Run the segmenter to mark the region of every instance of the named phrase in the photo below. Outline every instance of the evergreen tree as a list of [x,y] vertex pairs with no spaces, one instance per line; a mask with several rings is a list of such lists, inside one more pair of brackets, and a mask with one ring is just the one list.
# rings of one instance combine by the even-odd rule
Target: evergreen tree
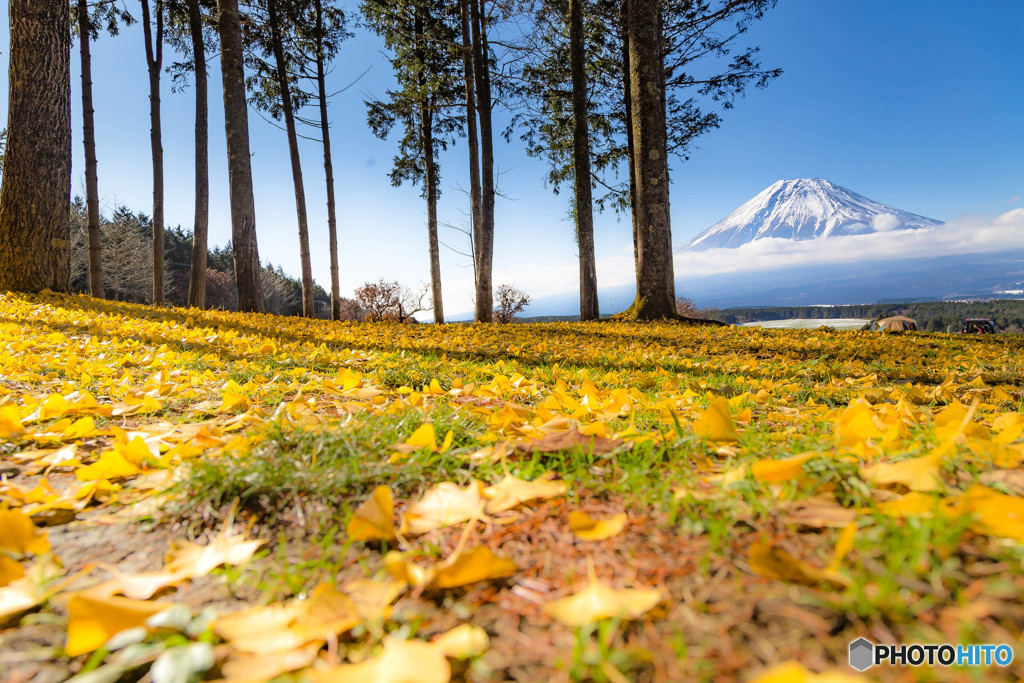
[[297,217],[301,267],[303,316],[314,316],[314,298],[308,230],[308,220],[295,113],[309,101],[309,94],[295,87],[295,64],[302,61],[302,56],[296,48],[296,21],[301,15],[300,9],[304,0],[260,0],[252,9],[252,13],[246,27],[249,62],[255,72],[248,82],[252,95],[252,103],[259,109],[267,112],[275,119],[284,120],[288,142]]
[[241,24],[237,0],[218,0],[218,30],[221,46],[221,61],[228,159],[232,229],[233,272],[238,292],[238,309],[244,312],[258,312],[263,309],[262,292],[260,286],[260,266],[257,239],[249,138],[247,105],[245,91],[244,58]]
[[367,102],[369,124],[376,135],[384,140],[393,128],[401,125],[402,135],[391,173],[392,183],[397,186],[404,182],[421,183],[427,204],[427,220],[434,321],[444,323],[439,256],[437,202],[440,192],[437,156],[461,131],[464,119],[458,112],[462,95],[460,91],[460,53],[453,47],[459,38],[457,21],[445,4],[434,0],[411,0],[399,7],[389,0],[364,0],[363,12],[369,26],[383,38],[391,53],[390,61],[395,73],[398,88],[387,91],[387,101],[375,100]]
[[146,57],[149,77],[152,163],[153,169],[153,304],[159,306],[164,304],[164,203],[162,135],[160,97],[160,76],[163,66],[163,54],[165,13],[164,0],[154,0],[155,32],[150,13],[150,0],[140,0]]
[[206,53],[215,43],[214,20],[215,4],[214,0],[174,0],[169,9],[171,28],[168,41],[185,57],[185,61],[175,63],[172,67],[176,89],[183,89],[191,72],[195,78],[195,203],[191,266],[189,280],[187,306],[205,308],[209,208],[208,133],[208,99]]
[[100,229],[100,213],[98,189],[98,178],[92,88],[91,49],[90,42],[98,38],[100,25],[105,23],[108,34],[117,35],[120,22],[130,26],[135,20],[128,11],[118,3],[107,0],[90,4],[88,0],[75,0],[76,30],[79,41],[82,95],[83,127],[89,255],[89,291],[92,296],[102,299],[105,295],[104,289]]

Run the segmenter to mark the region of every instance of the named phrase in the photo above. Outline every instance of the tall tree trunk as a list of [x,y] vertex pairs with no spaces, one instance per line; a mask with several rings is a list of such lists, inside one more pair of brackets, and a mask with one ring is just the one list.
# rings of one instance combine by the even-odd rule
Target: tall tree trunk
[[478,229],[474,231],[476,274],[476,320],[480,322],[491,322],[493,315],[492,270],[494,235],[494,205],[495,201],[493,172],[494,164],[491,113],[492,100],[491,95],[486,28],[485,0],[470,0],[473,35],[474,71],[477,93],[477,108],[479,119],[481,175],[481,221]]
[[260,284],[260,266],[257,241],[244,74],[244,57],[238,5],[238,0],[218,0],[218,27],[221,43],[221,60],[229,177],[229,192],[231,211],[234,272],[238,295],[238,307],[241,312],[260,312],[263,308],[263,299]]
[[162,67],[163,29],[164,15],[163,0],[155,0],[155,16],[156,30],[155,41],[151,31],[149,0],[141,0],[143,27],[145,34],[145,46],[149,78],[150,94],[151,141],[153,172],[153,232],[152,236],[153,248],[153,304],[160,307],[164,302],[164,217],[163,158],[160,107],[160,75]]
[[209,198],[208,159],[208,112],[207,73],[201,11],[198,0],[188,0],[189,25],[194,60],[195,76],[195,207],[192,256],[188,298],[188,307],[205,308],[205,300],[208,235]]
[[331,150],[325,81],[324,47],[323,38],[324,32],[322,0],[315,0],[316,18],[317,22],[316,45],[318,95],[321,123],[326,184],[330,257],[331,281],[331,316],[333,320],[339,320],[341,316],[341,305],[338,246],[333,166]]
[[580,273],[580,316],[583,321],[599,319],[599,311],[594,243],[589,131],[588,120],[588,90],[586,70],[585,37],[583,26],[583,0],[569,0],[569,31],[572,89],[574,166],[576,222]]
[[91,26],[87,0],[77,0],[77,19],[79,28],[83,117],[83,133],[86,187],[90,294],[97,298],[104,298],[102,252],[100,234],[100,214],[98,190],[98,182],[91,72]]
[[629,50],[636,185],[637,263],[637,294],[630,311],[639,319],[675,318],[674,288],[669,286],[674,277],[672,256],[668,175],[666,115],[662,90],[664,86],[660,23],[660,0],[629,0]]
[[620,13],[622,58],[624,97],[624,119],[627,136],[627,158],[628,162],[630,215],[633,239],[635,268],[638,268],[639,258],[636,212],[636,177],[635,173],[631,83],[629,53],[628,22],[629,0],[622,0]]
[[36,292],[47,288],[56,291],[70,291],[70,178],[71,156],[70,77],[70,17],[67,0],[9,0],[9,71],[8,136],[0,201],[0,291]]
[[[463,62],[465,77],[467,140],[469,151],[470,173],[470,193],[471,197],[474,264],[474,280],[476,284],[479,280],[479,252],[477,246],[477,234],[482,223],[482,206],[477,119],[476,92],[475,83],[472,33],[470,27],[470,0],[460,0],[461,27],[463,46]],[[475,284],[477,319],[479,321],[479,292]]]
[[420,142],[424,167],[425,189],[427,208],[428,243],[430,264],[433,314],[435,323],[444,323],[443,304],[439,258],[437,215],[437,177],[434,153],[432,99],[427,92],[428,88],[423,74],[426,67],[423,46],[423,22],[421,12],[417,9],[414,21],[414,28],[417,44],[415,57],[418,69],[418,92],[420,123]]
[[301,166],[291,94],[291,90],[284,51],[280,17],[278,13],[277,0],[268,0],[268,16],[279,87],[288,140],[296,206],[299,237],[302,291],[302,314],[306,317],[313,317],[315,313],[314,294],[308,231],[308,223]]

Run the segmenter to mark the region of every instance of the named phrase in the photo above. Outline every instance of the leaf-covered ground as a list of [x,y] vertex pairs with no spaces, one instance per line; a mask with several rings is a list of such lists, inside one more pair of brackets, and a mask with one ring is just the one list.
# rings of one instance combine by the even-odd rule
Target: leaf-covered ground
[[[1014,336],[963,337],[618,323],[514,325],[372,325],[163,309],[45,294],[36,297],[0,296],[0,674],[12,681],[210,680],[252,681],[651,680],[860,681],[846,663],[848,643],[861,635],[879,643],[1019,643],[1024,625],[1024,414],[1024,340]],[[864,680],[1015,680],[1024,675],[1019,658],[1007,667],[870,669]]]

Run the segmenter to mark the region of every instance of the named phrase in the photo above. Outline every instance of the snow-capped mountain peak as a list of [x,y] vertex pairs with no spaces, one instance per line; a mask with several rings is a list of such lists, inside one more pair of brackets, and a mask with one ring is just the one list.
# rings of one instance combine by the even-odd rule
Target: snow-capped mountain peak
[[716,224],[693,239],[688,245],[690,249],[701,250],[721,247],[732,248],[755,240],[769,238],[807,240],[854,234],[933,227],[941,222],[879,203],[824,179],[816,178],[777,181]]

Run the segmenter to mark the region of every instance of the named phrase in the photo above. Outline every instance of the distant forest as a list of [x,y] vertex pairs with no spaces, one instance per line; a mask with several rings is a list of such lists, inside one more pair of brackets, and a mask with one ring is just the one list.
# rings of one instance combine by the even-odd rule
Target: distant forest
[[898,315],[909,317],[916,321],[919,329],[934,332],[959,332],[960,325],[965,318],[984,318],[992,320],[1000,333],[1024,333],[1024,300],[990,300],[986,301],[943,301],[908,303],[901,302],[858,305],[738,308],[720,310],[715,317],[730,324],[798,318],[807,319],[852,318],[875,319]]

